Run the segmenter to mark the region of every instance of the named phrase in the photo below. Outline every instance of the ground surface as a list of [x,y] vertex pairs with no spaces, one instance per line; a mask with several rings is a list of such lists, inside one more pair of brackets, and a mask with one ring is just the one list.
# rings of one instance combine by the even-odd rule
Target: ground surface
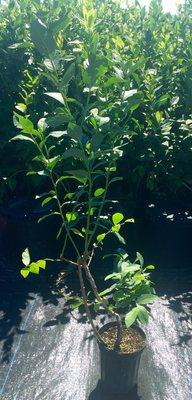
[[[25,246],[25,242],[31,222],[24,224],[16,222],[5,221],[1,231],[0,248],[1,252],[0,263],[1,268],[0,279],[0,294],[1,298],[0,319],[0,346],[1,354],[0,377],[0,397],[4,400],[107,400],[102,391],[99,381],[100,372],[99,367],[99,351],[82,314],[62,309],[65,301],[63,296],[57,291],[55,285],[50,284],[52,278],[42,275],[41,279],[22,281],[18,274],[19,264],[19,253]],[[152,313],[147,330],[148,345],[142,356],[139,374],[138,392],[131,394],[127,400],[188,400],[192,398],[192,329],[191,312],[192,288],[191,243],[192,222],[189,214],[169,212],[164,216],[162,209],[160,218],[154,212],[150,214],[150,218],[132,229],[128,245],[129,251],[138,250],[144,254],[149,262],[158,265],[158,269],[154,276],[154,280],[158,282],[157,287],[160,298],[152,307]],[[69,285],[72,278],[68,277]]]

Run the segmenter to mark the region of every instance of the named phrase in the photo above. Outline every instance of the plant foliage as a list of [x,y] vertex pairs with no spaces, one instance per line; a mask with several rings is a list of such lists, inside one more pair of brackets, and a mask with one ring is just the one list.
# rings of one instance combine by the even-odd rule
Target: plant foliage
[[[31,171],[31,159],[36,153],[31,141],[25,152],[19,136],[16,140],[7,143],[16,133],[12,121],[12,108],[16,106],[16,112],[33,121],[36,131],[39,118],[43,118],[39,124],[47,134],[46,142],[56,139],[62,152],[68,149],[66,142],[66,128],[74,141],[90,134],[90,127],[98,133],[89,139],[89,151],[105,147],[105,133],[110,134],[112,144],[115,136],[127,138],[129,144],[119,160],[129,196],[133,200],[138,199],[143,186],[154,193],[175,195],[191,188],[192,157],[191,152],[192,114],[191,105],[192,85],[191,62],[192,53],[191,40],[191,23],[192,7],[191,0],[187,0],[176,15],[163,14],[160,0],[152,0],[149,12],[135,4],[123,7],[120,1],[103,1],[48,0],[41,2],[37,0],[13,0],[0,7],[0,56],[1,82],[0,105],[1,110],[0,165],[1,197],[18,187],[26,189],[25,171]],[[30,179],[30,188],[46,184],[43,179],[37,180],[34,174]],[[78,179],[85,179],[85,172],[80,171]],[[79,152],[74,158],[81,160]],[[120,147],[116,152],[121,153]]]

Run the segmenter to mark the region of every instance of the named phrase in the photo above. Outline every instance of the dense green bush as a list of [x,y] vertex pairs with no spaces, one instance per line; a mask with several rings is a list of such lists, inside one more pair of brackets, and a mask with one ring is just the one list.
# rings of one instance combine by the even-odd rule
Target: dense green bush
[[[72,113],[76,112],[76,122],[81,122],[82,116],[81,104],[86,104],[89,87],[91,109],[97,109],[90,114],[84,129],[86,134],[91,135],[91,125],[100,124],[103,133],[119,131],[127,138],[128,144],[125,148],[120,161],[129,199],[134,201],[141,196],[141,187],[154,193],[175,196],[191,187],[192,153],[192,112],[191,108],[192,82],[192,47],[190,38],[191,34],[192,4],[190,0],[181,8],[177,15],[163,14],[160,0],[152,0],[149,12],[137,5],[133,5],[123,8],[120,1],[79,1],[49,0],[42,2],[38,0],[11,1],[0,10],[0,62],[2,89],[0,95],[1,118],[0,161],[1,197],[5,199],[6,190],[26,190],[26,172],[31,169],[31,160],[33,156],[33,146],[24,152],[22,141],[6,142],[17,133],[12,123],[13,110],[15,106],[18,113],[29,116],[36,124],[42,115],[54,117],[56,102],[53,95],[51,101],[45,93],[54,93],[57,85],[50,77],[52,66],[48,53],[54,49],[54,65],[59,75],[65,72],[69,83],[68,88],[68,106]],[[94,23],[94,39],[92,45],[97,55],[87,61],[87,47],[90,39],[86,32],[85,25]],[[34,176],[27,179],[32,189],[38,182]],[[68,127],[63,119],[56,129]],[[42,42],[37,44],[37,30],[41,34]],[[59,140],[60,151],[64,151],[65,143]],[[44,48],[44,38],[49,42],[50,49]],[[93,82],[89,80],[89,71],[92,70]]]

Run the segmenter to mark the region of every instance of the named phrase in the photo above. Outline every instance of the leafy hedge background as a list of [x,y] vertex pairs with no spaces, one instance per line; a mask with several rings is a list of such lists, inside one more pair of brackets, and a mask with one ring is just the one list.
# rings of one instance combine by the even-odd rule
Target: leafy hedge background
[[[26,172],[30,170],[33,148],[29,146],[27,152],[20,141],[10,141],[17,133],[13,121],[13,110],[19,112],[36,122],[42,117],[54,110],[55,100],[47,101],[46,92],[54,92],[54,81],[50,82],[49,75],[51,66],[39,39],[39,35],[57,49],[54,61],[60,73],[67,72],[73,75],[68,88],[68,98],[78,98],[79,104],[85,101],[86,86],[90,85],[86,72],[87,64],[86,44],[89,40],[84,26],[94,24],[94,40],[91,46],[97,46],[97,56],[91,62],[92,73],[96,86],[92,94],[92,102],[94,107],[98,106],[101,114],[103,130],[112,130],[115,123],[127,138],[128,144],[122,155],[119,166],[123,177],[123,195],[132,205],[153,197],[186,199],[192,191],[192,44],[191,40],[192,20],[192,0],[187,0],[185,5],[180,7],[177,15],[163,14],[160,0],[152,0],[150,8],[148,12],[137,4],[122,7],[122,1],[102,0],[88,1],[48,0],[41,1],[35,0],[13,0],[0,7],[0,127],[0,202],[4,202],[13,195],[35,195],[39,181],[35,176],[26,178]],[[70,109],[78,115],[77,105],[71,100]],[[105,105],[105,95],[110,99],[109,111]]]

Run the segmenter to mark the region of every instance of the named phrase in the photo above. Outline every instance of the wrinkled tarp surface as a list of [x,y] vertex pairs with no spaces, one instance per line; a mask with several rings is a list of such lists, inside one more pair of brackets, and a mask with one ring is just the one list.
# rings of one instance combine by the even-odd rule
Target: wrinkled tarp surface
[[[0,369],[0,397],[4,400],[108,400],[108,397],[103,395],[99,380],[100,376],[99,355],[97,344],[82,313],[64,308],[65,298],[44,274],[41,278],[24,281],[18,276],[19,266],[19,255],[16,256],[15,247],[19,253],[21,245],[18,240],[8,247],[11,239],[6,232],[6,240],[1,238],[1,254],[0,263],[1,267],[0,282],[1,286],[0,337],[1,362]],[[127,245],[129,249],[141,251],[151,263],[158,265],[158,269],[154,276],[154,280],[158,282],[157,288],[160,298],[152,305],[149,325],[145,329],[147,336],[147,347],[142,356],[139,374],[139,382],[137,391],[124,400],[190,400],[192,396],[192,323],[191,316],[192,282],[191,259],[191,221],[180,219],[176,221],[156,222],[148,223],[139,228],[135,227],[132,233],[133,241]],[[65,281],[74,279],[71,274]],[[100,315],[98,323],[103,322]],[[21,224],[18,232],[21,232]]]

